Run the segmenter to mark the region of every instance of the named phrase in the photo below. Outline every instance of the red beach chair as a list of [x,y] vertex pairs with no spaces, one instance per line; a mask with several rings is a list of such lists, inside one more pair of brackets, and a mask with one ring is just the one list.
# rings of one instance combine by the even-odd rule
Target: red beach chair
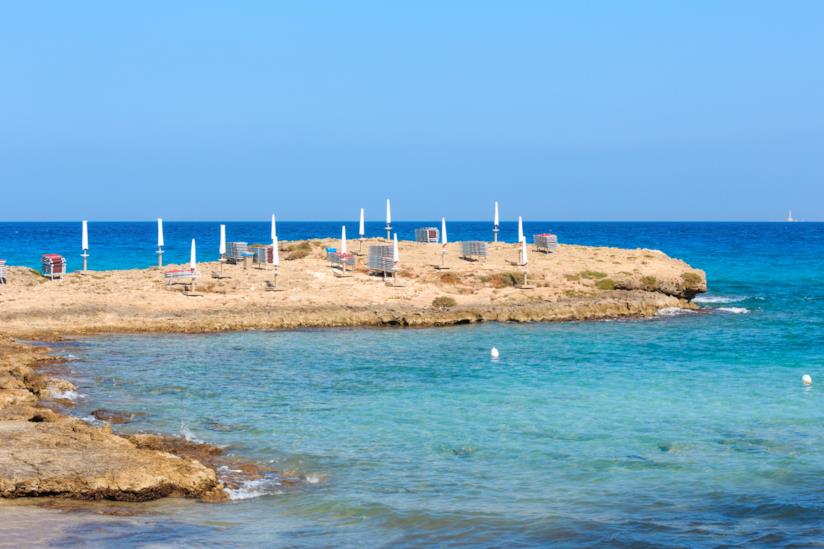
[[67,273],[67,262],[60,254],[43,254],[41,258],[41,273],[52,280],[55,278],[61,278]]

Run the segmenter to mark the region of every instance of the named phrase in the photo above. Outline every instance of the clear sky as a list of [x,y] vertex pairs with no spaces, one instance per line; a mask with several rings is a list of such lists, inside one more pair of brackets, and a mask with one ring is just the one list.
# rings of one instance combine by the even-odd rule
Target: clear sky
[[488,219],[493,199],[501,202],[502,216],[549,220],[763,220],[784,218],[788,209],[803,219],[824,219],[824,1],[555,2],[551,1],[359,1],[229,2],[141,1],[5,1],[0,8],[0,220],[141,219],[266,219],[273,210],[284,220],[355,218],[362,205],[371,219],[382,217],[384,198],[392,197],[396,219]]

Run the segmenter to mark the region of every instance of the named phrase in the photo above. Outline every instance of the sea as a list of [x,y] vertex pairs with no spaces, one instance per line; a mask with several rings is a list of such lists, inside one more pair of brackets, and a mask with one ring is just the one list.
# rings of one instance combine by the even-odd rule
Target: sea
[[[71,376],[78,386],[74,413],[91,421],[90,411],[100,408],[145,414],[115,430],[168,433],[222,445],[228,455],[268,464],[277,471],[231,490],[232,501],[221,505],[174,499],[125,508],[107,503],[80,509],[0,507],[0,545],[31,540],[56,547],[604,547],[824,546],[824,223],[708,223],[526,222],[525,233],[553,232],[562,243],[659,249],[707,272],[709,291],[696,299],[701,311],[666,310],[647,320],[523,324],[495,323],[432,329],[341,329],[239,332],[207,335],[122,335],[80,338],[59,344],[54,351],[70,359]],[[37,268],[41,253],[62,253],[74,269],[80,264],[80,223],[0,223],[0,259]],[[90,269],[118,269],[155,265],[155,223],[89,223]],[[219,223],[166,223],[166,262],[187,262],[191,238],[197,239],[199,261],[216,260]],[[279,238],[339,237],[341,222],[279,222]],[[228,240],[268,242],[269,223],[227,223]],[[492,239],[490,222],[452,222],[448,226],[450,240]],[[411,240],[414,228],[438,222],[397,222],[398,238]],[[501,240],[515,241],[515,223],[503,223]],[[383,223],[368,223],[367,235],[383,235]],[[347,234],[357,235],[357,223],[347,223]],[[802,375],[812,375],[813,385],[803,385]]]

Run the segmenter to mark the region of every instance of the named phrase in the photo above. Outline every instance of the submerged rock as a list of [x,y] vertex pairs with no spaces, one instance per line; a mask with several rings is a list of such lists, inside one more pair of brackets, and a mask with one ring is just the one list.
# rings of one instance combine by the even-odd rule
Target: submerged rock
[[128,423],[139,417],[143,417],[147,414],[143,412],[136,412],[132,413],[128,412],[116,411],[105,409],[97,409],[91,412],[91,416],[99,420],[114,424],[123,424]]

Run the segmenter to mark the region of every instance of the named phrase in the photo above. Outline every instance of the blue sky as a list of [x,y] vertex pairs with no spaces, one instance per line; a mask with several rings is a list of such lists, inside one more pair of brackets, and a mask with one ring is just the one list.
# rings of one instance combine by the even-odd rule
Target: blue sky
[[364,206],[370,219],[381,218],[384,198],[392,197],[396,219],[487,219],[493,199],[501,202],[502,216],[552,220],[780,220],[791,207],[798,218],[824,220],[824,1],[639,2],[445,1],[406,2],[47,2],[4,2],[0,12],[0,220],[141,219],[266,219],[273,210],[283,219],[347,219]]

